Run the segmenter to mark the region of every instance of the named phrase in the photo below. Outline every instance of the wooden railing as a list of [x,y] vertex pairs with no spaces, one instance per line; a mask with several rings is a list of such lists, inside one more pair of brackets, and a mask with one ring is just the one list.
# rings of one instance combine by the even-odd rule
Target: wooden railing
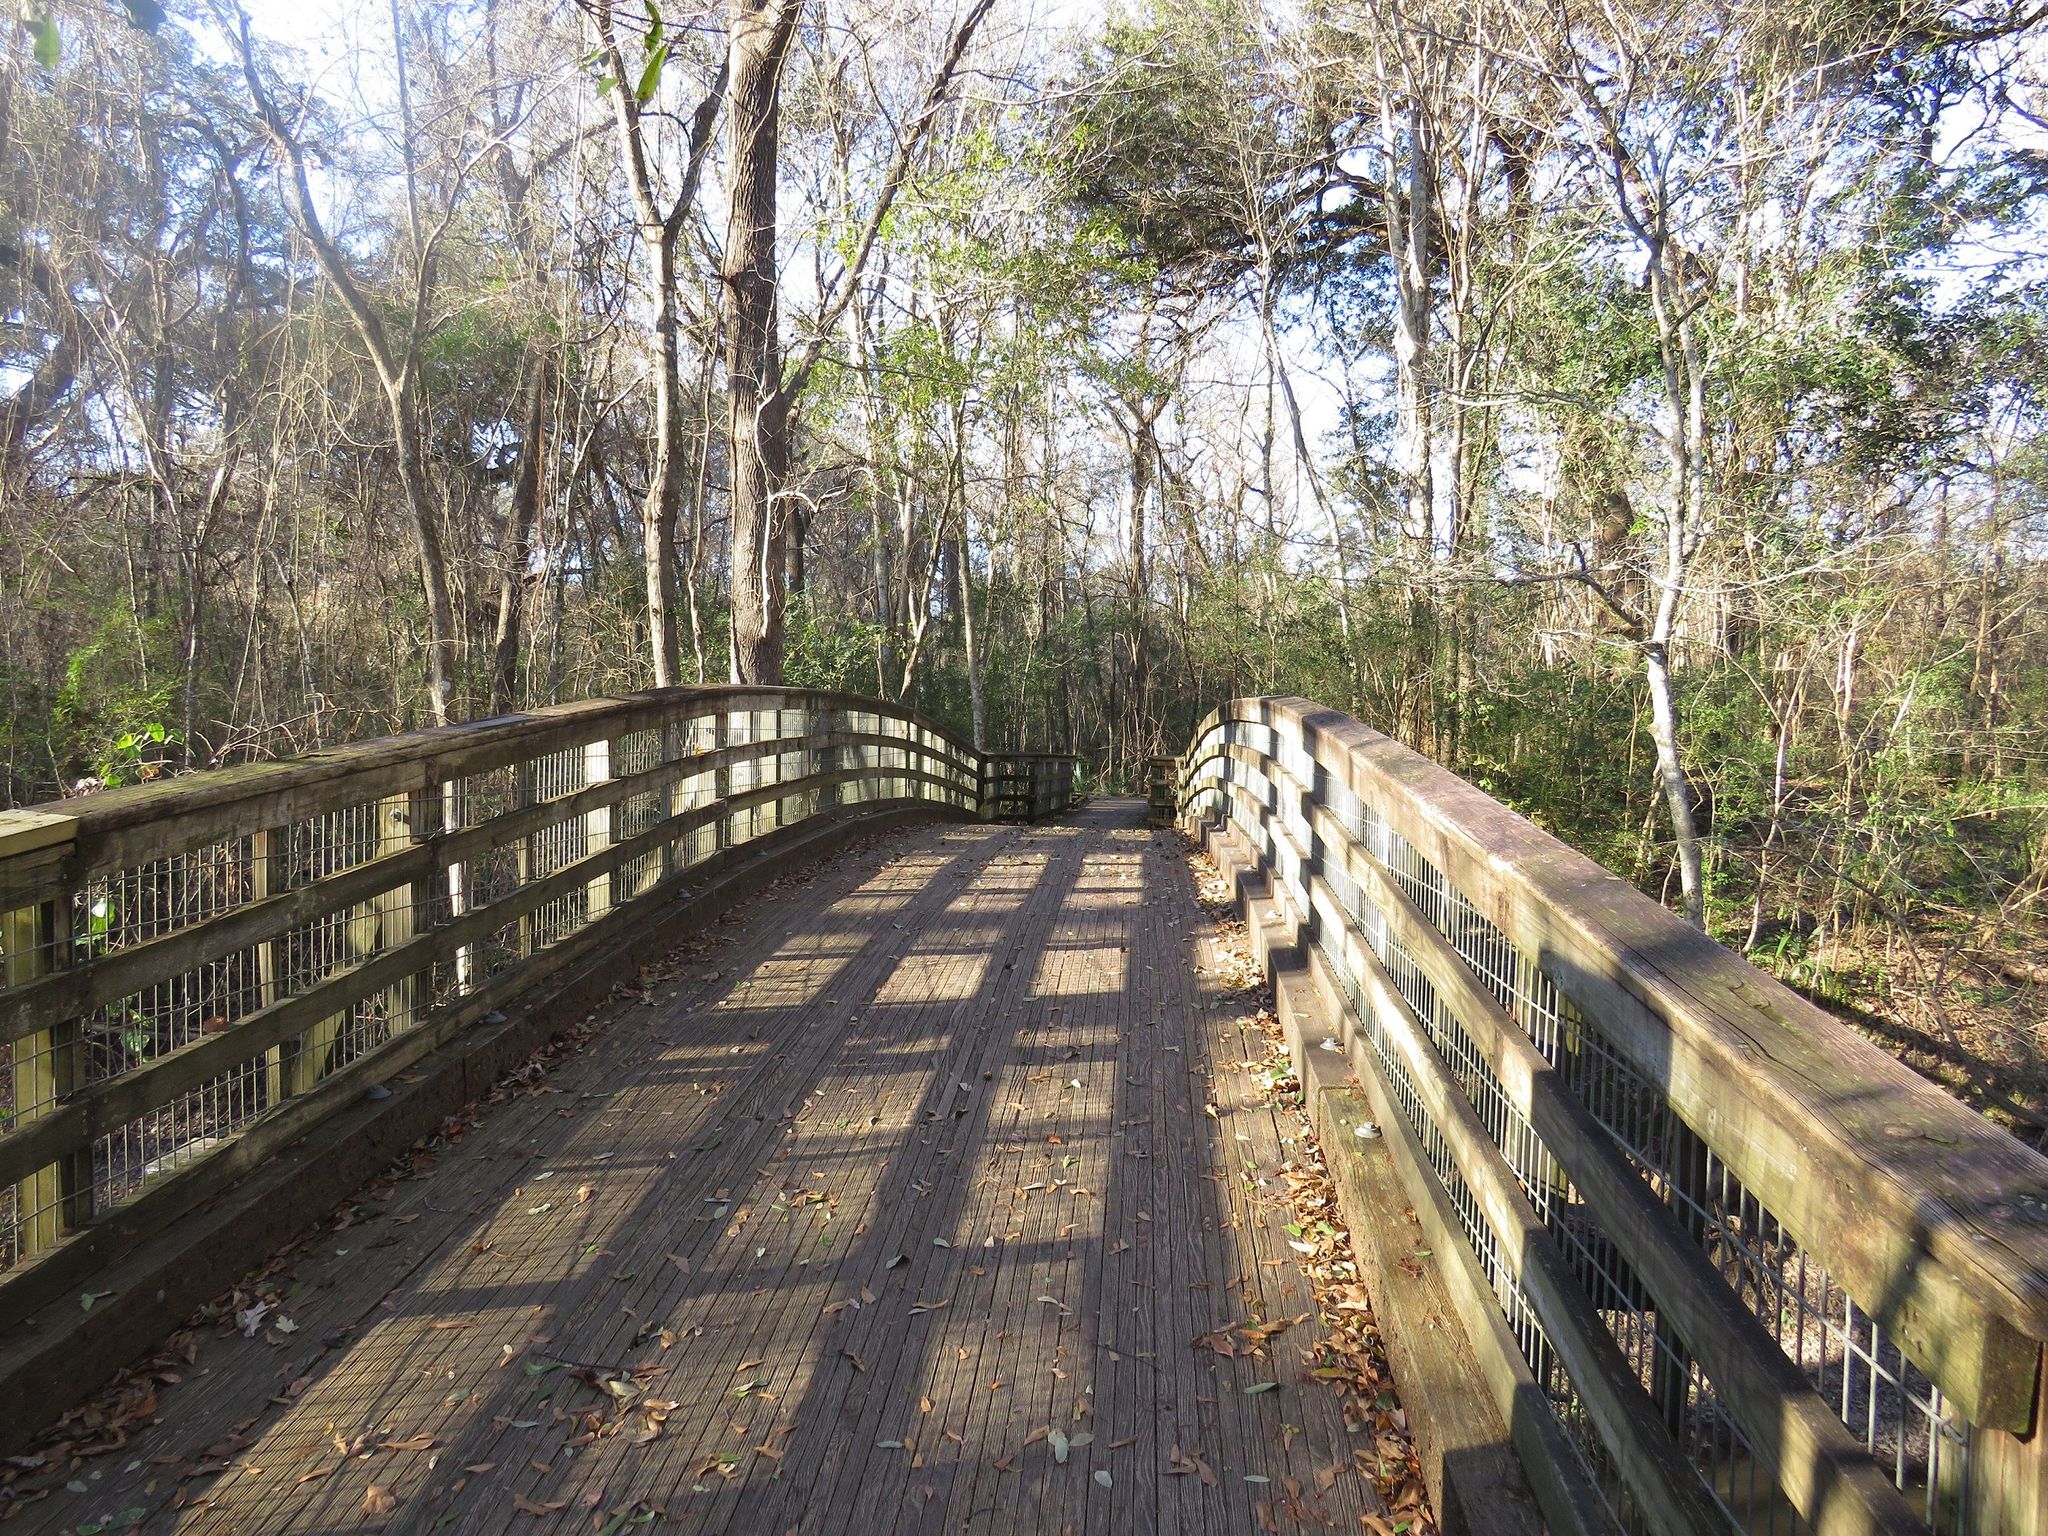
[[1822,1012],[1457,777],[1352,719],[1297,698],[1228,703],[1198,729],[1177,774],[1181,814],[1253,882],[1255,920],[1290,920],[1403,1183],[1553,1531],[2048,1531],[2041,1360],[2048,1333],[2048,1164]]
[[1147,823],[1163,826],[1173,826],[1178,820],[1177,782],[1179,765],[1177,759],[1165,756],[1147,758],[1146,783]]
[[339,748],[294,761],[208,772],[0,816],[0,1056],[9,1075],[0,1120],[0,1272],[0,1325],[76,1283],[75,1265],[44,1262],[115,1214],[130,1233],[161,1222],[302,1131],[323,1106],[349,1102],[604,939],[634,912],[682,894],[714,863],[803,820],[918,807],[966,818],[980,814],[981,756],[925,719],[881,701],[801,689],[677,689],[583,703]]
[[1011,822],[1034,822],[1058,814],[1071,807],[1079,758],[1069,753],[989,753],[983,757],[982,803],[992,820]]

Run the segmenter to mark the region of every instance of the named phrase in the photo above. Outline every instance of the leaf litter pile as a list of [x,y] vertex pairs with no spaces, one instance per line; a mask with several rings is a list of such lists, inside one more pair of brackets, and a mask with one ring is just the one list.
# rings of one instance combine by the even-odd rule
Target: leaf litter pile
[[[1269,1049],[1263,1060],[1245,1059],[1234,1065],[1249,1077],[1248,1099],[1274,1110],[1296,1154],[1279,1168],[1279,1185],[1292,1217],[1287,1227],[1290,1243],[1309,1282],[1324,1333],[1306,1358],[1314,1375],[1342,1397],[1345,1423],[1364,1445],[1353,1452],[1384,1507],[1361,1515],[1362,1524],[1382,1536],[1431,1536],[1437,1529],[1407,1417],[1400,1404],[1332,1181],[1245,925],[1234,916],[1230,886],[1210,860],[1196,852],[1189,857],[1201,905],[1215,926],[1219,983],[1255,1008],[1241,1027],[1262,1036]],[[1305,1316],[1244,1323],[1203,1334],[1195,1344],[1227,1357],[1258,1351]],[[1266,1529],[1282,1529],[1266,1517]]]

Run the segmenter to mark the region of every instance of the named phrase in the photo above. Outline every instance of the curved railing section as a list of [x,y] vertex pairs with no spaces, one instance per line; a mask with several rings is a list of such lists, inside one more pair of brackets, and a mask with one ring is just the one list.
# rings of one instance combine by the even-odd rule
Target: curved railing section
[[1569,1467],[1531,1473],[1553,1531],[2035,1531],[2048,1496],[2039,1411],[2048,1312],[2048,1164],[1801,998],[1472,786],[1354,719],[1298,698],[1232,701],[1199,726],[1173,782],[1180,816],[1253,881],[1261,920],[1288,909],[1419,1218],[1447,1238],[1439,1264],[1475,1344],[1493,1341],[1487,1379],[1525,1458],[1562,1445]]
[[117,1224],[131,1234],[172,1213],[200,1167],[228,1173],[309,1120],[308,1106],[350,1103],[349,1084],[368,1088],[738,856],[766,849],[812,820],[911,810],[968,817],[979,813],[983,764],[977,751],[916,714],[877,700],[806,689],[679,688],[597,700],[338,748],[296,760],[208,772],[0,815],[0,1057],[8,1074],[0,1119],[0,1272],[0,1310],[12,1318],[49,1288],[21,1285],[21,1260]]

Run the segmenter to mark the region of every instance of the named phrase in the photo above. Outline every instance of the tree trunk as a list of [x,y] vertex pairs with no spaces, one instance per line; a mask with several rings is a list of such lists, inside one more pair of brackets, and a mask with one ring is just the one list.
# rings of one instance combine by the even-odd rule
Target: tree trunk
[[1679,588],[1674,581],[1666,581],[1651,634],[1642,647],[1652,713],[1651,727],[1662,791],[1675,838],[1685,918],[1695,926],[1705,929],[1701,847],[1692,805],[1692,795],[1679,750],[1678,721],[1669,660],[1669,643],[1674,623]]
[[669,687],[680,681],[680,641],[676,611],[678,601],[676,531],[689,466],[683,436],[674,242],[664,239],[656,244],[657,328],[657,361],[655,381],[654,460],[650,483],[642,502],[642,541],[653,680],[655,687]]
[[698,400],[695,479],[692,504],[690,549],[683,587],[689,618],[695,683],[706,684],[709,675],[699,588],[706,546],[705,511],[708,497],[711,454],[711,398],[715,386],[716,348],[706,348]]
[[974,615],[974,590],[972,560],[972,516],[967,483],[966,403],[963,397],[955,402],[952,412],[955,447],[952,468],[953,494],[958,507],[960,537],[953,556],[958,583],[963,640],[970,692],[972,743],[977,750],[986,750],[986,719],[981,650]]
[[446,725],[456,717],[455,679],[458,644],[447,558],[441,535],[439,515],[426,469],[408,373],[404,382],[386,391],[393,424],[401,485],[411,516],[411,523],[427,609],[428,625],[427,667],[430,711],[434,724]]
[[994,0],[978,0],[956,28],[918,113],[899,136],[898,148],[842,272],[825,284],[814,330],[784,374],[778,333],[775,253],[780,79],[804,0],[729,0],[731,86],[730,147],[732,201],[722,275],[725,290],[732,524],[732,669],[735,682],[779,683],[783,674],[783,631],[790,535],[783,503],[792,457],[794,407],[838,320],[858,292],[861,274],[915,156],[937,117],[969,43]]
[[530,362],[519,458],[500,556],[499,583],[490,680],[489,714],[496,715],[510,711],[517,701],[519,659],[522,640],[522,620],[533,534],[546,480],[545,434],[548,370],[536,348]]
[[1139,760],[1150,677],[1147,511],[1158,451],[1155,427],[1158,403],[1144,402],[1134,408],[1130,478],[1128,596],[1129,612],[1128,648],[1130,671],[1126,704],[1128,723],[1124,733],[1126,766],[1131,782],[1135,782],[1142,766]]
[[681,651],[676,609],[678,601],[676,527],[692,465],[684,443],[677,278],[677,249],[699,185],[712,130],[726,89],[727,75],[723,68],[692,115],[686,162],[676,200],[664,211],[657,205],[642,127],[642,105],[634,91],[608,10],[596,9],[597,28],[616,84],[612,90],[615,128],[634,203],[641,240],[652,258],[656,324],[653,463],[650,482],[642,503],[642,545],[651,660],[655,687],[669,687],[680,681]]
[[776,235],[780,76],[794,33],[800,0],[731,0],[729,17],[731,70],[729,124],[731,206],[722,274],[726,299],[726,353],[729,414],[732,595],[731,675],[735,683],[774,684],[783,680],[785,538],[779,506],[790,464],[789,409],[782,387],[777,305]]
[[[238,7],[236,35],[242,69],[252,102],[269,135],[284,153],[296,219],[343,301],[378,374],[392,422],[401,486],[409,510],[428,617],[427,663],[430,713],[435,724],[447,724],[453,717],[457,639],[447,558],[441,537],[440,518],[420,436],[415,394],[418,350],[423,340],[436,266],[432,241],[418,243],[410,325],[403,354],[393,345],[382,315],[361,290],[348,263],[320,220],[312,194],[303,148],[264,84],[257,65],[248,20]],[[396,57],[403,73],[403,48]]]
[[1388,188],[1386,214],[1390,257],[1395,279],[1394,350],[1396,362],[1398,465],[1407,530],[1426,563],[1434,545],[1434,490],[1431,457],[1430,409],[1425,376],[1428,359],[1432,271],[1431,234],[1435,219],[1434,189],[1438,166],[1419,108],[1410,108],[1405,135],[1390,124],[1383,130],[1389,159],[1405,158],[1404,177]]

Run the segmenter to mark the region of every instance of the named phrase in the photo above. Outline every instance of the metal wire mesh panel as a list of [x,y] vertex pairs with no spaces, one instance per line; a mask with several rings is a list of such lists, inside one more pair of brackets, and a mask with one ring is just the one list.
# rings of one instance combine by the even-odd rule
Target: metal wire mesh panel
[[[70,1090],[126,1077],[148,1063],[226,1028],[262,1002],[257,956],[244,948],[181,972],[83,1015],[70,1043],[57,1031],[36,1038],[35,1050],[73,1056],[68,1070],[34,1072],[35,1079]],[[68,946],[57,962],[70,966],[172,935],[233,910],[253,897],[251,838],[237,836],[92,881],[72,902]],[[227,1137],[263,1109],[268,1091],[259,1062],[245,1063],[97,1139],[88,1167],[91,1205],[104,1207],[127,1199],[149,1178],[172,1169]],[[30,1115],[45,1106],[23,1101],[16,1109]],[[33,1220],[39,1211],[24,1209],[22,1219]]]
[[[607,757],[612,777],[629,778],[648,773],[674,761],[673,729],[655,729],[631,733],[608,745]],[[621,800],[610,812],[610,835],[620,842],[630,842],[657,828],[672,815],[675,795],[672,783],[644,790]],[[613,885],[612,900],[622,903],[643,894],[672,868],[667,848],[655,847],[624,862]]]

